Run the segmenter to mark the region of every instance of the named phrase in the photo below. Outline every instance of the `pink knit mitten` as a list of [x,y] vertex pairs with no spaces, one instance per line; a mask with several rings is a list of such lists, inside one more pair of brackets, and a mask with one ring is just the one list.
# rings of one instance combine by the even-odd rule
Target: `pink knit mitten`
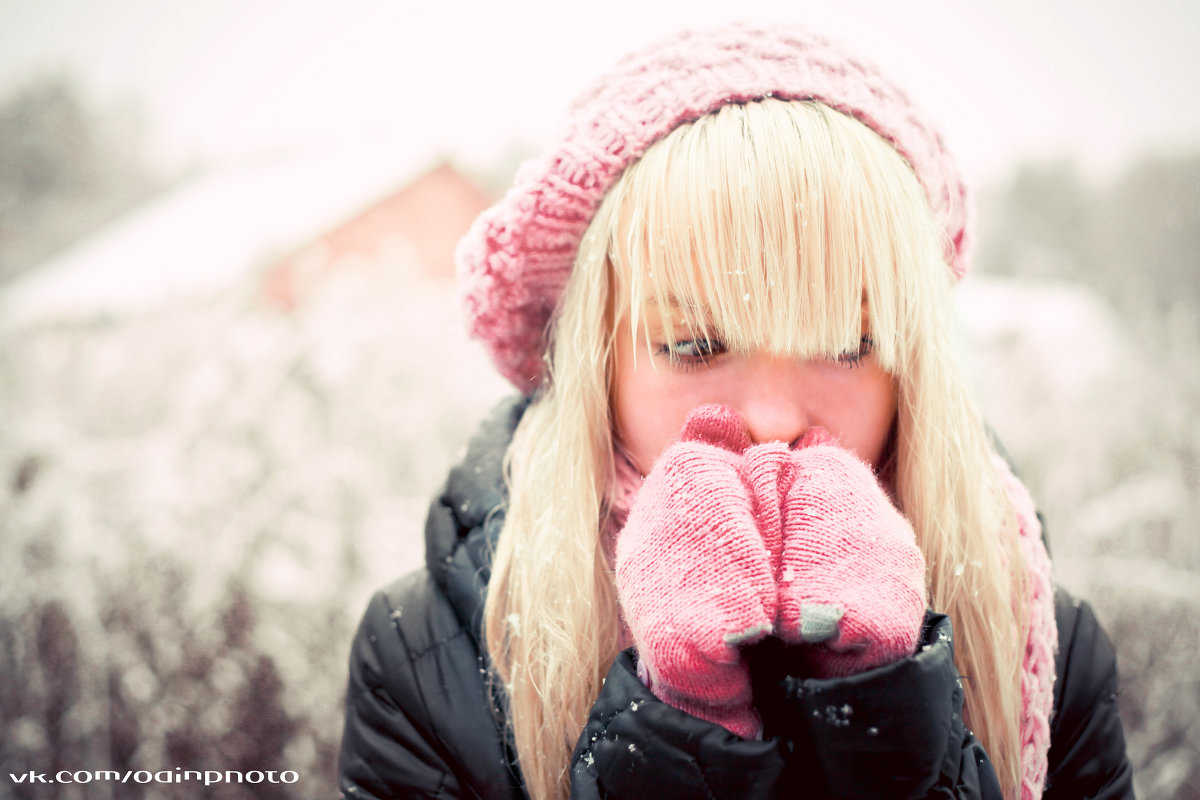
[[900,659],[914,652],[925,612],[924,561],[911,526],[891,502],[869,467],[853,454],[837,446],[826,431],[815,427],[806,434],[792,454],[795,475],[783,505],[783,543],[779,574],[779,636],[790,644],[808,644],[809,666],[818,677],[845,676]]
[[664,702],[750,739],[761,733],[761,720],[752,706],[749,672],[740,648],[771,634],[777,611],[777,595],[772,558],[756,526],[753,502],[739,472],[743,452],[751,443],[740,417],[729,409],[705,405],[690,414],[680,441],[664,450],[642,487],[616,544],[616,581],[619,599],[639,655],[639,677]]

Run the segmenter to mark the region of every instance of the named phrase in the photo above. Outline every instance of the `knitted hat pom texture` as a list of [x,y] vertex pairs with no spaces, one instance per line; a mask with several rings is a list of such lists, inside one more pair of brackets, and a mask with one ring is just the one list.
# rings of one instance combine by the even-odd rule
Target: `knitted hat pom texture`
[[507,195],[478,218],[457,248],[456,256],[462,303],[470,334],[483,342],[499,371],[525,394],[531,394],[544,380],[545,333],[568,277],[583,236],[603,198],[627,166],[670,131],[722,107],[772,97],[787,100],[817,100],[864,123],[896,148],[911,166],[923,188],[935,219],[945,234],[946,262],[956,278],[966,272],[968,237],[966,188],[938,133],[899,90],[874,67],[802,28],[738,25],[711,31],[682,33],[624,59],[572,105],[562,134],[542,156],[524,163]]

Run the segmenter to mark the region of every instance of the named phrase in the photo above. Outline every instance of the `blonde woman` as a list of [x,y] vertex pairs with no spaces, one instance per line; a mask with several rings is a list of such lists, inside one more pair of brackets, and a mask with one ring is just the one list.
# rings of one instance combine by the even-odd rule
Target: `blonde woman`
[[1055,590],[1032,501],[995,452],[956,360],[949,319],[951,291],[968,266],[964,188],[936,133],[898,90],[869,65],[800,30],[735,27],[674,37],[625,60],[576,103],[558,144],[523,168],[511,193],[478,221],[458,250],[467,316],[499,368],[521,391],[484,424],[429,513],[426,567],[375,595],[353,646],[340,780],[346,796],[424,798],[1128,797],[1131,779],[1116,703],[1113,648],[1088,607]]

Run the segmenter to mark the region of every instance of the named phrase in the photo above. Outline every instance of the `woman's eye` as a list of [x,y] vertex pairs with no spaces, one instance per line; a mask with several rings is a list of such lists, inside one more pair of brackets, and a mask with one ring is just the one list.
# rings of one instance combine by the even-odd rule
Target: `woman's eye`
[[695,367],[706,363],[712,358],[726,352],[726,347],[721,341],[709,338],[700,338],[679,341],[669,344],[659,345],[658,352],[662,355],[666,356],[674,366],[689,368]]
[[858,366],[873,350],[874,346],[873,340],[867,335],[863,335],[860,340],[859,346],[857,350],[850,350],[837,355],[836,360],[839,364],[850,367]]

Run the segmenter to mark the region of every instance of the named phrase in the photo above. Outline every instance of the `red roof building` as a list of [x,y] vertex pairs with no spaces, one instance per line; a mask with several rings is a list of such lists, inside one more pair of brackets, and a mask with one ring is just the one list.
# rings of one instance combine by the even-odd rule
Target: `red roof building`
[[443,162],[396,191],[302,244],[266,270],[264,290],[269,302],[285,309],[295,308],[334,270],[386,263],[388,268],[412,270],[417,277],[447,280],[454,280],[454,249],[477,215],[492,203],[492,199],[451,165]]

